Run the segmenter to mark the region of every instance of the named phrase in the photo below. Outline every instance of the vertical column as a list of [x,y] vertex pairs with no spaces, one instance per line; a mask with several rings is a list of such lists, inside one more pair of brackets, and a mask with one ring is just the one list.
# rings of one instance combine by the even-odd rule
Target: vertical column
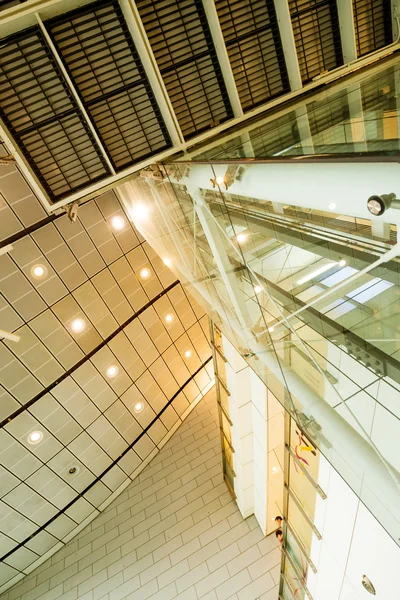
[[344,64],[346,64],[357,59],[357,55],[355,31],[353,9],[353,0],[337,0],[338,15],[339,19],[341,42]]
[[223,343],[225,355],[228,361],[226,368],[227,385],[231,394],[229,399],[230,413],[233,424],[231,428],[232,438],[232,444],[235,450],[233,457],[235,476],[235,491],[237,503],[242,516],[246,518],[254,513],[254,478],[253,455],[253,437],[252,404],[250,380],[252,371],[245,361],[225,337]]
[[300,89],[303,87],[300,71],[297,53],[293,31],[289,8],[288,0],[274,0],[275,8],[280,34],[289,79],[290,87],[292,91]]
[[268,524],[267,520],[268,492],[268,429],[267,424],[268,410],[267,406],[268,400],[268,390],[259,377],[252,370],[250,377],[251,392],[253,400],[252,422],[253,424],[253,456],[254,478],[254,514],[264,534],[267,534]]

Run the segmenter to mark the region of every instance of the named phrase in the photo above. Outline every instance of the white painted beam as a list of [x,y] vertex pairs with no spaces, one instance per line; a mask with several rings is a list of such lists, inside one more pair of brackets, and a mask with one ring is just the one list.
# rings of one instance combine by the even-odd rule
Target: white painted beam
[[0,256],[9,252],[13,249],[12,245],[10,244],[9,244],[1,248],[0,249]]
[[203,4],[209,26],[217,55],[232,108],[235,117],[239,117],[243,115],[243,111],[235,81],[230,62],[221,27],[219,21],[218,15],[214,0],[203,0]]
[[160,72],[153,52],[134,0],[120,0],[120,5],[130,32],[154,94],[171,139],[173,146],[178,146],[184,142],[184,138]]
[[290,85],[291,91],[300,90],[303,86],[300,71],[297,53],[293,31],[289,8],[288,0],[274,0],[275,8],[280,34]]
[[6,339],[10,341],[17,342],[21,341],[20,340],[20,336],[17,335],[0,329],[0,339]]
[[357,54],[353,5],[353,0],[337,0],[337,5],[340,30],[341,42],[344,64],[347,64],[357,59]]

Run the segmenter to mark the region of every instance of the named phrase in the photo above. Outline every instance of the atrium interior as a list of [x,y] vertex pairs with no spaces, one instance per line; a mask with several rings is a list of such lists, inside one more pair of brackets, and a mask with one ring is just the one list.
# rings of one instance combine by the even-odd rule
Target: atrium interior
[[400,545],[400,240],[400,0],[39,0],[0,0],[0,600],[360,600],[397,598]]

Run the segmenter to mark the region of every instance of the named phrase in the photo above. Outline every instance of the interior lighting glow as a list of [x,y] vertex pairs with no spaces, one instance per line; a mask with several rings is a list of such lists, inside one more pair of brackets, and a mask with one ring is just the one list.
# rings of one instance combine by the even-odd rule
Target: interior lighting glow
[[336,204],[332,202],[332,204],[331,202],[328,206],[329,210],[333,210],[332,211],[336,209]]
[[270,326],[272,327],[268,327],[268,332],[273,333],[275,331],[274,327]]
[[327,271],[337,264],[338,263],[329,263],[324,265],[297,281],[297,285],[301,285],[313,279],[319,275]]
[[243,234],[245,233],[239,233],[236,238],[238,243],[240,244],[244,243],[247,239],[247,235]]
[[172,263],[172,260],[169,258],[164,258],[163,261],[164,265],[168,267],[171,267]]
[[40,442],[43,438],[43,433],[40,431],[35,431],[28,435],[28,442],[31,444],[36,444]]
[[220,185],[224,183],[224,177],[220,176],[217,176],[216,179],[217,184]]
[[262,291],[262,287],[258,285],[254,287],[254,292],[257,294],[261,292]]
[[82,332],[85,328],[85,323],[83,319],[79,318],[72,320],[71,326],[72,330],[76,333],[78,333]]
[[39,279],[39,278],[43,277],[46,273],[46,268],[42,265],[39,264],[32,267],[31,272],[32,276]]
[[277,473],[279,470],[279,469],[277,466],[273,466],[271,470],[272,470],[273,473]]
[[112,228],[118,231],[122,230],[124,228],[125,224],[125,223],[124,219],[120,216],[114,216],[111,221]]
[[134,220],[138,220],[140,221],[145,220],[148,218],[149,214],[149,210],[146,205],[142,204],[136,204],[131,210],[131,215]]
[[172,323],[174,319],[174,315],[173,315],[169,313],[165,317],[165,321],[168,323]]
[[150,269],[146,268],[142,268],[140,272],[140,277],[143,279],[147,279],[149,278],[151,274]]
[[141,402],[137,402],[134,406],[134,410],[136,413],[140,413],[143,409],[144,407],[144,403],[140,401]]
[[186,350],[185,352],[185,356],[186,358],[190,358],[192,354],[191,350]]
[[341,268],[342,267],[346,266],[347,263],[346,260],[343,259],[339,261],[338,264]]
[[115,377],[118,373],[118,367],[114,365],[112,365],[108,367],[106,373],[109,378],[111,378]]

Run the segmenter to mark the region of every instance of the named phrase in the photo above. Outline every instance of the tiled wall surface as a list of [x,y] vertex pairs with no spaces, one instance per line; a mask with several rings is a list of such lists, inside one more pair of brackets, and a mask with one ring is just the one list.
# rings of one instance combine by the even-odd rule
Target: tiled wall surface
[[222,479],[220,443],[215,393],[213,388],[201,401],[174,435],[144,471],[110,506],[73,540],[15,587],[1,596],[0,600],[147,600],[198,600],[277,600],[280,554],[274,535],[264,537],[254,517],[243,520]]

